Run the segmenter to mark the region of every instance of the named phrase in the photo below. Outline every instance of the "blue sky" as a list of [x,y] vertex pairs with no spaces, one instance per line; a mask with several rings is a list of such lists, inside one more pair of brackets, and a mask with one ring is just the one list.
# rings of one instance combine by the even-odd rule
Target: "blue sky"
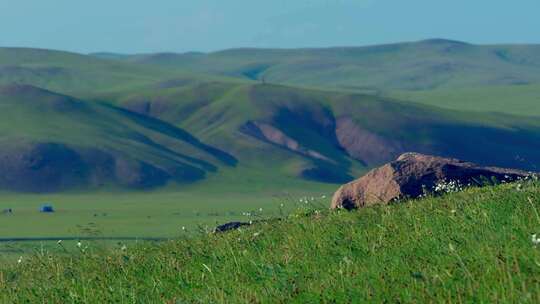
[[300,47],[350,46],[419,40],[429,38],[445,38],[477,43],[540,43],[540,0],[532,0],[296,0],[90,0],[0,0],[0,46],[18,46],[60,49],[85,53],[99,51],[131,53],[166,51],[178,52],[193,51],[210,51],[236,47],[279,47],[283,48]]

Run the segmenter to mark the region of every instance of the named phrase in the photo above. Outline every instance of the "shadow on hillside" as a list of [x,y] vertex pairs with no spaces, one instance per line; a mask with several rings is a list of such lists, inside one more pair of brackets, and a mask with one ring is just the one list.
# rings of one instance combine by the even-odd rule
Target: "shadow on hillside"
[[441,155],[445,155],[474,162],[482,165],[517,168],[523,170],[540,171],[540,130],[536,129],[526,129],[515,127],[511,130],[494,128],[479,126],[445,125],[432,125],[431,128],[438,138],[445,138],[437,144]]
[[[212,172],[216,172],[218,168],[214,165],[206,161],[183,154],[173,150],[165,146],[154,141],[148,137],[138,132],[131,135],[132,139],[144,144],[150,146],[159,150],[175,156],[184,160],[190,163],[195,164],[203,168],[204,170]],[[183,165],[187,165],[181,162],[177,162]]]
[[[101,103],[101,105],[117,112],[137,123],[149,129],[169,136],[176,139],[187,142],[195,147],[204,151],[228,166],[237,166],[238,161],[235,157],[219,149],[203,143],[195,137],[186,131],[168,123],[155,118],[140,114],[118,107],[105,103]],[[150,140],[151,141],[146,143],[152,144],[162,150],[165,149],[169,152],[176,154],[179,154],[167,148],[157,144]],[[197,162],[204,162],[184,155],[181,155],[182,158],[187,158]],[[205,162],[207,165],[213,166]]]

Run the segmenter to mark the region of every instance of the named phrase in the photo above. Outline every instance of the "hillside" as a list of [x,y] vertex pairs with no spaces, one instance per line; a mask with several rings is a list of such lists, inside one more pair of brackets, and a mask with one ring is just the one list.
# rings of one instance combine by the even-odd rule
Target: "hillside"
[[91,56],[61,51],[41,49],[21,48],[0,48],[0,85],[19,84],[25,84],[37,86],[50,90],[80,97],[87,97],[99,92],[117,89],[130,89],[168,79],[173,78],[185,77],[191,79],[220,79],[220,77],[213,77],[206,75],[200,75],[192,72],[186,73],[182,71],[172,71],[162,68],[100,59]]
[[130,55],[94,54],[94,56],[117,62],[128,62],[175,71],[187,71],[232,77],[240,79],[278,84],[381,95],[457,110],[485,112],[498,112],[517,115],[540,116],[540,103],[537,98],[540,81],[540,45],[475,45],[462,42],[440,39],[432,39],[424,41],[362,47],[348,47],[313,49],[234,49],[205,54],[201,53],[176,54],[172,53]]
[[474,45],[462,42],[440,39],[433,39],[417,42],[361,47],[348,47],[317,49],[234,49],[205,54],[198,53],[176,54],[171,53],[108,57],[121,60],[172,69],[180,69],[215,74],[219,74],[283,84],[351,90],[401,89],[417,90],[495,85],[520,85],[540,82],[540,45]]
[[310,90],[274,85],[231,85],[213,82],[172,86],[165,89],[148,89],[140,93],[119,94],[109,99],[114,103],[136,112],[163,120],[187,130],[208,142],[236,156],[242,162],[269,156],[270,152],[277,157],[278,150],[296,154],[310,161],[314,172],[329,176],[333,175],[332,170],[346,172],[351,168],[371,167],[388,161],[407,151],[415,151],[439,155],[446,155],[485,164],[536,170],[540,124],[537,119],[498,114],[471,114],[466,112],[445,110],[368,95]]
[[108,185],[117,185],[136,188],[149,188],[163,185],[170,181],[185,183],[203,179],[207,173],[217,171],[219,166],[232,166],[237,162],[233,157],[219,150],[204,144],[187,132],[171,125],[112,106],[88,102],[28,85],[0,86],[0,169],[2,173],[0,180],[0,189],[22,191],[58,191],[74,188],[90,188]]
[[62,255],[36,251],[35,255],[21,257],[20,262],[0,267],[0,300],[12,302],[38,302],[46,298],[51,302],[122,302],[127,300],[144,303],[164,302],[223,303],[268,303],[345,302],[351,299],[360,302],[474,302],[537,303],[540,299],[538,284],[540,252],[530,238],[539,230],[540,186],[537,182],[520,185],[510,184],[482,189],[472,189],[435,198],[430,197],[397,205],[363,209],[356,212],[328,212],[305,207],[280,220],[264,221],[231,233],[193,236],[185,232],[179,239],[159,244],[118,245],[114,250],[103,250],[91,243],[83,242],[80,249],[74,245],[61,245]]
[[[534,117],[536,85],[508,85],[511,90],[522,94],[518,102],[530,106],[505,111],[506,98],[514,96],[493,89],[501,87],[479,87],[479,97],[466,93],[484,76],[494,77],[499,74],[491,71],[479,78],[447,77],[439,90],[394,90],[390,80],[379,83],[385,93],[369,94],[347,89],[343,79],[362,83],[375,77],[362,78],[367,64],[377,68],[381,77],[400,77],[400,73],[414,74],[416,70],[407,66],[428,59],[476,62],[473,71],[464,71],[468,75],[475,75],[483,63],[504,74],[514,72],[533,81],[537,74],[534,46],[509,46],[513,59],[503,64],[490,61],[490,47],[440,40],[375,47],[298,50],[232,50],[208,54],[197,53],[127,56],[101,54],[97,57],[49,50],[0,48],[0,86],[4,86],[0,102],[4,141],[11,140],[20,144],[2,147],[6,171],[16,181],[3,181],[5,190],[52,189],[93,189],[100,185],[134,185],[136,189],[209,180],[226,180],[234,175],[237,183],[256,184],[272,183],[278,177],[328,183],[342,183],[362,174],[369,168],[391,160],[402,153],[412,151],[464,159],[486,165],[492,165],[537,171],[540,160],[540,122]],[[281,70],[294,67],[303,57],[322,64],[332,59],[352,69],[348,77],[318,66],[318,72]],[[25,157],[51,159],[49,172],[38,178],[29,188],[16,184],[29,179],[31,161],[12,162],[22,152]],[[275,64],[258,77],[246,77],[232,71],[261,58],[272,60]],[[120,178],[104,164],[123,158],[117,155],[129,155],[125,177]],[[320,72],[321,78],[316,82],[272,77],[281,73],[294,77],[315,76]],[[476,113],[492,111],[492,99],[500,105],[496,111],[519,114]],[[474,105],[458,100],[465,95],[475,98]],[[464,81],[464,88],[453,89],[456,78]],[[516,54],[529,55],[530,61],[517,60]],[[457,93],[455,99],[445,96],[444,90]],[[60,160],[65,158],[74,163],[65,167]],[[63,186],[65,180],[72,180],[74,184]],[[86,150],[99,151],[99,157]]]
[[[391,160],[404,152],[413,151],[465,159],[483,164],[537,170],[540,146],[540,124],[537,120],[498,114],[471,115],[464,112],[450,111],[366,95],[319,91],[272,85],[258,85],[223,82],[165,82],[142,87],[138,90],[119,91],[102,95],[95,101],[85,101],[30,86],[17,85],[4,87],[0,92],[4,128],[2,142],[20,142],[2,147],[3,169],[11,178],[3,182],[2,188],[9,190],[45,190],[54,191],[72,188],[92,188],[107,184],[145,188],[165,185],[172,181],[182,184],[204,180],[210,173],[220,175],[221,169],[228,168],[242,172],[237,181],[253,179],[263,182],[279,176],[329,183],[342,183],[362,174],[366,169]],[[32,158],[45,159],[39,172],[44,176],[33,175]],[[110,163],[117,164],[116,172],[110,172]],[[24,155],[20,162],[12,162],[17,155]],[[72,161],[72,165],[63,165],[63,159]],[[117,168],[125,162],[127,169]]]
[[493,112],[506,113],[516,115],[534,117],[540,117],[540,84],[530,84],[526,85],[506,85],[482,87],[471,87],[455,89],[440,89],[417,91],[405,91],[401,90],[389,92],[384,94],[400,100],[407,100],[429,105],[456,110],[472,112]]

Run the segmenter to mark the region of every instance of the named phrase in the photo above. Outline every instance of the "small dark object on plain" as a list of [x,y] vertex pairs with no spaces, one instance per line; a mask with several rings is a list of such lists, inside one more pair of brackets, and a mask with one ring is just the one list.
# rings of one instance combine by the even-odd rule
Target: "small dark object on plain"
[[9,209],[5,209],[1,212],[4,214],[12,214],[13,212],[11,208],[7,208]]
[[40,212],[45,213],[51,213],[55,212],[53,207],[54,206],[46,204],[48,205],[42,205],[40,208]]
[[243,222],[230,222],[216,227],[214,230],[215,233],[224,232],[232,230],[235,230],[243,226],[249,226],[250,224],[251,223]]

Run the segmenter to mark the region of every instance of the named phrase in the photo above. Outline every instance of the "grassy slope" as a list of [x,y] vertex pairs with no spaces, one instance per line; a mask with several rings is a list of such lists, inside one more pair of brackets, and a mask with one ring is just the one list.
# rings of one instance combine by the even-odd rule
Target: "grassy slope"
[[0,88],[0,142],[10,142],[10,147],[15,142],[22,141],[36,143],[55,143],[64,144],[70,147],[98,149],[105,152],[120,156],[143,161],[164,168],[184,167],[186,172],[192,168],[199,168],[205,171],[214,172],[221,166],[231,165],[225,161],[221,152],[216,152],[185,131],[168,124],[105,105],[80,100],[30,86],[6,86]]
[[99,92],[122,89],[133,89],[160,81],[179,78],[194,79],[224,79],[224,77],[217,77],[182,71],[109,60],[105,60],[85,55],[60,51],[24,48],[0,48],[0,84],[20,83],[33,85],[54,91],[83,98],[94,95]]
[[514,84],[540,81],[538,70],[540,66],[539,45],[496,45],[480,46],[440,39],[416,42],[362,47],[351,47],[316,49],[235,49],[206,54],[156,54],[123,57],[124,60],[172,69],[177,68],[236,76],[251,79],[265,79],[272,82],[298,85],[321,86],[345,89],[379,88],[396,89],[427,89],[439,87],[457,87],[493,84]]
[[[510,159],[517,155],[532,155],[531,136],[537,133],[540,125],[537,119],[506,115],[470,113],[423,106],[366,95],[303,89],[273,85],[233,84],[214,82],[205,82],[159,89],[145,89],[141,91],[118,92],[105,98],[117,104],[164,120],[187,130],[206,141],[227,151],[248,163],[257,163],[261,154],[272,158],[276,164],[286,162],[290,154],[284,154],[274,147],[255,142],[239,133],[239,128],[248,121],[262,121],[270,123],[300,142],[304,146],[314,150],[332,159],[346,168],[350,160],[336,145],[328,135],[317,131],[324,123],[324,119],[331,121],[349,115],[364,129],[390,140],[405,143],[409,150],[424,147],[429,151],[489,164],[497,164],[503,166],[521,166],[517,163],[512,164]],[[362,166],[352,163],[350,172],[354,175],[362,172]],[[484,151],[498,150],[498,154],[486,158]],[[506,161],[502,160],[509,154],[515,154]],[[528,138],[530,143],[524,144],[523,140]]]
[[[225,86],[229,89],[250,82],[216,76],[201,75],[191,72],[173,71],[135,64],[116,62],[67,52],[33,49],[0,48],[0,84],[21,83],[34,85],[65,94],[71,94],[82,99],[99,100],[106,104],[110,102],[109,96],[114,96],[116,92],[123,92],[129,95],[144,92],[157,92],[161,95],[166,95],[168,87],[182,84],[215,83],[219,86]],[[6,135],[45,138],[57,138],[60,142],[68,138],[81,144],[99,144],[103,139],[118,136],[114,130],[122,127],[114,124],[125,121],[125,115],[115,115],[116,123],[108,124],[112,120],[108,118],[102,123],[103,117],[92,115],[77,118],[79,122],[60,113],[47,112],[48,118],[30,109],[22,111],[20,106],[3,98],[2,102],[6,114],[2,123],[6,127],[2,129]],[[198,113],[203,119],[193,117],[188,121],[183,119],[189,112],[190,102],[194,99],[200,99],[210,94],[207,90],[210,85],[196,90],[190,90],[178,97],[183,100],[175,100],[175,103],[187,105],[172,112],[177,125],[190,126],[190,130],[196,130],[198,134],[212,133],[212,124],[204,125],[200,121],[209,122],[202,111]],[[198,151],[190,151],[182,147],[176,147],[177,143],[172,143],[162,140],[158,143],[168,148],[172,145],[173,149],[187,151],[187,155],[199,157]],[[231,125],[243,117],[234,118],[235,114],[230,111],[228,117],[221,118]],[[296,157],[277,152],[279,159],[293,158],[299,159]],[[286,164],[282,166],[292,174],[294,170],[286,169],[299,163],[295,160],[292,165]],[[223,92],[217,99],[226,98],[227,93]],[[220,143],[225,144],[225,140],[214,136]],[[129,153],[141,154],[136,148]],[[91,130],[93,134],[85,134],[83,130]],[[214,114],[218,116],[222,109],[217,109]],[[227,139],[235,138],[235,134],[230,134]],[[114,142],[108,146],[116,149]],[[235,110],[243,111],[236,106]],[[95,121],[101,121],[97,126]],[[267,181],[272,179],[262,177]],[[261,175],[254,172],[254,176]],[[113,111],[103,110],[110,113]],[[108,128],[111,132],[107,133]]]
[[540,301],[539,269],[540,251],[531,244],[531,234],[539,232],[540,185],[526,184],[519,192],[514,184],[470,190],[437,198],[429,198],[400,205],[369,208],[354,212],[314,212],[310,209],[300,210],[283,220],[256,224],[246,229],[225,234],[183,238],[158,245],[144,244],[122,250],[100,250],[91,244],[85,253],[62,255],[36,254],[32,257],[23,256],[21,264],[7,265],[0,270],[1,297],[12,302],[34,302],[46,300],[50,302],[108,302],[161,303],[165,302],[226,303],[236,302],[267,303],[346,302],[350,300],[376,302],[507,302],[534,303]]
[[[56,71],[71,70],[78,80],[84,80],[86,88],[75,85],[54,73],[36,73],[23,77],[21,81],[57,88],[60,92],[75,91],[75,96],[100,100],[131,108],[135,104],[149,107],[149,114],[192,132],[196,136],[256,165],[262,155],[272,158],[282,172],[292,175],[311,166],[313,161],[261,143],[255,143],[238,132],[238,127],[250,120],[276,120],[276,113],[284,108],[292,108],[327,109],[333,112],[335,117],[355,111],[354,118],[372,131],[411,141],[420,140],[428,144],[436,143],[440,138],[454,135],[463,131],[462,126],[472,126],[476,132],[485,133],[481,129],[489,126],[530,130],[535,121],[529,120],[522,127],[520,118],[486,117],[475,117],[461,113],[445,113],[436,109],[408,106],[396,107],[389,103],[375,104],[369,96],[353,97],[338,92],[326,93],[289,87],[268,86],[264,89],[248,82],[188,73],[175,69],[186,64],[193,64],[202,72],[207,67],[218,69],[242,68],[248,62],[255,62],[264,58],[283,68],[306,61],[323,63],[329,60],[337,60],[342,64],[359,67],[353,74],[359,77],[365,72],[363,66],[366,62],[384,71],[389,59],[392,68],[384,73],[376,73],[388,77],[401,77],[395,73],[403,70],[394,66],[398,63],[411,66],[420,57],[431,65],[438,65],[450,61],[463,62],[494,66],[507,74],[522,66],[526,57],[529,68],[535,68],[534,46],[499,46],[481,47],[448,41],[425,41],[418,43],[360,48],[344,48],[301,50],[230,50],[207,55],[199,54],[180,55],[185,59],[179,61],[177,54],[164,54],[153,56],[138,56],[130,58],[139,64],[120,62],[108,59],[104,60],[82,55],[54,51],[23,49],[0,49],[0,65],[4,67],[43,68]],[[364,171],[361,165],[353,163],[322,135],[312,131],[311,125],[296,121],[295,117],[283,117],[277,123],[281,130],[307,146],[335,160],[354,176]],[[435,132],[418,130],[419,125],[431,120],[432,128],[443,129]],[[88,71],[98,73],[105,83],[95,83]],[[468,152],[447,154],[470,159],[471,148]],[[282,72],[288,75],[307,75],[305,70],[298,73]],[[332,77],[338,82],[351,77]],[[508,48],[512,49],[503,57],[501,51]],[[496,160],[491,164],[509,165]],[[2,75],[18,74],[9,70]],[[450,79],[445,81],[445,85],[452,86]],[[319,67],[322,75],[328,69]],[[530,75],[520,70],[519,75],[525,76]],[[448,150],[448,148],[438,148],[435,152]],[[388,106],[389,110],[380,110],[383,105]],[[360,103],[359,110],[351,106]],[[415,69],[406,69],[408,73],[413,73]],[[260,153],[251,153],[253,149],[258,149]],[[123,76],[111,80],[119,73]],[[308,85],[308,81],[297,84]],[[420,131],[420,136],[412,135]],[[501,61],[494,65],[493,60]],[[469,86],[475,82],[466,82]]]
[[405,43],[364,47],[347,47],[343,48],[282,50],[276,49],[236,49],[206,54],[157,54],[126,56],[116,59],[174,70],[178,69],[232,76],[247,79],[265,80],[269,82],[300,86],[336,89],[344,91],[375,93],[391,90],[405,90],[397,96],[434,105],[462,110],[496,111],[513,114],[540,115],[537,96],[540,79],[540,60],[538,45],[492,45],[480,46],[445,40],[430,40],[413,43]]
[[0,83],[4,84],[15,83],[31,84],[52,90],[68,94],[76,92],[91,92],[98,88],[123,86],[127,85],[134,86],[151,82],[161,78],[165,75],[171,74],[156,68],[140,67],[118,62],[107,61],[67,52],[33,49],[0,48]]
[[506,113],[524,116],[540,116],[540,85],[536,84],[531,85],[505,86],[484,86],[472,88],[448,89],[439,89],[423,91],[398,91],[385,94],[401,100],[409,100],[435,106],[452,109],[465,111]]
[[[50,141],[82,146],[115,150],[119,150],[126,154],[135,155],[153,154],[161,158],[174,157],[164,149],[160,149],[158,144],[152,146],[150,138],[167,137],[144,124],[150,124],[146,120],[138,121],[127,113],[122,113],[111,108],[79,100],[70,99],[77,104],[73,108],[65,110],[47,104],[47,98],[59,96],[53,93],[38,90],[38,94],[32,98],[30,103],[25,103],[30,100],[25,96],[12,96],[0,95],[2,107],[1,117],[2,139],[24,138],[34,141]],[[186,142],[184,147],[194,156],[196,149]],[[147,136],[147,140],[141,139]],[[178,143],[180,147],[183,143]]]
[[[262,176],[268,171],[279,171],[285,176],[297,176],[299,170],[314,165],[314,160],[255,139],[240,132],[240,127],[250,120],[272,120],[281,107],[304,107],[306,112],[323,107],[329,107],[324,100],[326,94],[315,91],[308,91],[291,88],[268,86],[267,90],[256,85],[225,82],[206,82],[202,81],[163,88],[146,88],[139,91],[127,91],[104,95],[101,97],[120,106],[144,113],[185,129],[207,142],[234,155],[240,160],[239,165]],[[331,142],[308,130],[304,136],[297,134],[293,137],[301,143],[322,153],[338,161],[344,172],[357,175],[365,171],[365,167],[346,156]],[[301,123],[290,120],[279,124],[280,128],[285,129],[289,124],[298,128],[306,127]],[[254,91],[263,92],[255,97]],[[273,183],[272,178],[265,181]],[[261,162],[261,157],[267,161]],[[269,167],[269,163],[274,165]]]

